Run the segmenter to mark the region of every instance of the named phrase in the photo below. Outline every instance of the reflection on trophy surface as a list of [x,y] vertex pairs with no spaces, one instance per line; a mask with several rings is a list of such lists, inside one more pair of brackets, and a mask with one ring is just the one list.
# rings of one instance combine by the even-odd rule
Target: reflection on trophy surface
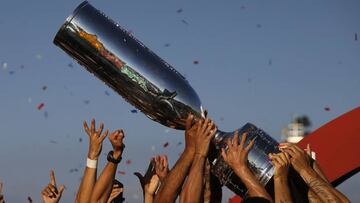
[[[155,54],[108,17],[85,1],[70,15],[55,37],[54,43],[65,51],[88,70],[119,94],[127,101],[141,111],[151,119],[171,128],[184,129],[187,115],[191,113],[198,118],[205,117],[198,95],[183,76],[170,65]],[[239,129],[239,135],[245,132],[249,133],[247,140],[255,139],[255,144],[248,157],[250,167],[262,184],[266,185],[273,175],[273,168],[271,162],[267,159],[267,154],[277,152],[277,142],[263,131],[249,123]],[[222,184],[228,187],[237,194],[243,195],[247,192],[245,187],[227,164],[223,160],[220,154],[221,148],[226,148],[226,139],[233,136],[233,132],[226,133],[218,130],[213,141],[213,146],[209,154],[209,158],[212,165],[212,172]]]

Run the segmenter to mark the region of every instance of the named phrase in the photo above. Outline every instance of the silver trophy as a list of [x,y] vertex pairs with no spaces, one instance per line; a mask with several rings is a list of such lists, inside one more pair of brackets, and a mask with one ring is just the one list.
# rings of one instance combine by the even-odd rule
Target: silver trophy
[[[114,21],[85,1],[79,5],[62,26],[54,39],[54,43],[61,48],[88,70],[119,94],[127,101],[141,111],[151,119],[171,128],[184,130],[186,117],[191,113],[198,118],[205,117],[199,97],[186,79],[180,73],[154,53]],[[277,147],[278,143],[266,133],[252,124],[248,123],[239,130],[239,135],[245,132],[249,133],[247,140],[255,139],[255,144],[248,157],[250,167],[261,183],[265,186],[273,176],[273,167],[268,158],[267,154],[278,152]],[[224,161],[220,154],[221,148],[226,148],[226,139],[233,136],[235,132],[223,132],[219,130],[215,135],[209,155],[209,159],[212,165],[211,170],[213,175],[217,177],[222,185],[225,185],[237,194],[244,196],[247,190],[240,180],[232,170]]]

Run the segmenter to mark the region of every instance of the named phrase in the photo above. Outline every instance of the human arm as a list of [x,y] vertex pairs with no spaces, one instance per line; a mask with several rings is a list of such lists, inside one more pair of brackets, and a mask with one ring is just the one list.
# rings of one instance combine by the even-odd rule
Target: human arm
[[248,190],[249,197],[260,197],[268,200],[272,203],[272,199],[268,193],[265,189],[260,183],[252,172],[248,166],[248,154],[254,144],[254,140],[251,140],[249,144],[245,147],[245,143],[247,136],[246,132],[242,136],[240,143],[240,145],[238,141],[239,137],[238,135],[238,131],[236,131],[233,139],[228,138],[227,142],[228,148],[227,153],[223,147],[221,153],[224,160],[233,170],[237,176],[241,179],[245,186]]
[[290,156],[289,154],[285,153],[281,152],[283,153],[275,154],[269,154],[269,157],[274,167],[274,175],[273,177],[274,181],[275,199],[275,203],[292,203],[292,200],[290,191],[288,183],[288,174],[289,166],[291,165]]
[[308,186],[311,191],[313,191],[322,202],[349,202],[349,200],[343,195],[333,187],[325,180],[312,168],[311,163],[311,158],[306,152],[295,145],[288,144],[283,150],[288,153],[291,157],[291,163],[293,167],[299,174],[303,179]]
[[154,201],[154,199],[155,193],[159,185],[160,181],[159,177],[158,176],[155,172],[155,163],[154,159],[156,158],[153,158],[150,162],[147,170],[144,176],[137,172],[134,173],[138,178],[140,182],[143,192],[144,199],[144,203],[153,203]]
[[194,118],[190,113],[186,121],[185,140],[185,148],[183,152],[178,160],[163,181],[156,195],[155,194],[154,202],[159,203],[170,203],[175,202],[177,197],[190,168],[193,158],[195,151],[195,147],[194,140],[197,126],[196,124],[192,125]]
[[[113,185],[118,164],[110,161],[108,161],[108,162],[103,170],[94,187],[93,192],[91,196],[91,202],[97,202],[95,203],[102,202],[107,202],[108,199],[110,195]],[[112,155],[114,159],[120,161],[123,151],[125,145],[123,144],[124,132],[121,130],[116,130],[109,135],[109,139],[111,143],[113,148]]]
[[209,146],[211,140],[214,136],[216,132],[216,128],[214,123],[210,119],[206,119],[201,121],[196,134],[195,141],[195,153],[193,161],[190,170],[189,175],[183,188],[181,192],[181,197],[182,197],[180,202],[187,202],[185,203],[192,202],[197,203],[201,202],[201,197],[203,189],[203,177],[205,165],[206,157],[208,152]]
[[64,184],[63,186],[62,184],[58,189],[56,185],[55,175],[54,171],[51,171],[50,176],[50,183],[42,190],[41,195],[42,199],[44,203],[58,203],[65,188]]
[[[89,146],[88,153],[87,157],[89,162],[97,163],[97,161],[102,149],[102,143],[108,134],[108,130],[107,129],[103,135],[101,135],[105,124],[101,123],[99,129],[95,129],[95,121],[96,120],[92,119],[90,129],[89,128],[86,121],[84,121],[84,129],[89,138]],[[78,191],[75,202],[78,203],[88,203],[90,200],[94,185],[95,185],[97,173],[97,167],[95,163],[95,166],[91,165],[90,165],[85,168],[83,177],[80,185]]]
[[3,183],[1,181],[0,183],[0,203],[5,203],[4,197],[2,191],[3,187]]

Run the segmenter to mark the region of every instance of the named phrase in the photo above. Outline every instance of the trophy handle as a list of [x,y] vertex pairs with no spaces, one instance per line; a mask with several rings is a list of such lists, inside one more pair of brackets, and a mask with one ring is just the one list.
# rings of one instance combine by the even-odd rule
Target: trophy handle
[[[277,147],[279,143],[276,141],[265,132],[254,125],[250,123],[248,123],[237,130],[239,133],[239,138],[242,138],[243,133],[247,133],[246,146],[253,138],[255,141],[254,145],[249,153],[248,157],[248,161],[249,167],[262,185],[266,186],[272,177],[274,172],[273,166],[268,157],[268,153],[278,153],[279,151]],[[226,143],[228,139],[233,137],[235,132],[226,132],[218,130],[215,135],[214,139],[212,141],[211,148],[209,151],[209,160],[212,166],[211,170],[212,174],[216,176],[219,180],[222,185],[226,185],[229,189],[242,196],[246,195],[247,190],[239,178],[227,164],[226,164],[221,155],[221,150],[223,147],[226,151],[228,147]]]

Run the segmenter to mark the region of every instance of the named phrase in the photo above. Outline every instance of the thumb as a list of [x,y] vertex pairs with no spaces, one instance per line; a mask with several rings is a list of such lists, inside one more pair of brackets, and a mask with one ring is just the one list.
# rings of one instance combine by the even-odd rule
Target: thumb
[[65,190],[65,186],[63,185],[61,185],[58,190],[59,194],[61,195],[64,190]]
[[143,181],[144,177],[138,172],[134,172],[133,174],[138,177],[139,181],[140,181],[141,185],[143,185]]

